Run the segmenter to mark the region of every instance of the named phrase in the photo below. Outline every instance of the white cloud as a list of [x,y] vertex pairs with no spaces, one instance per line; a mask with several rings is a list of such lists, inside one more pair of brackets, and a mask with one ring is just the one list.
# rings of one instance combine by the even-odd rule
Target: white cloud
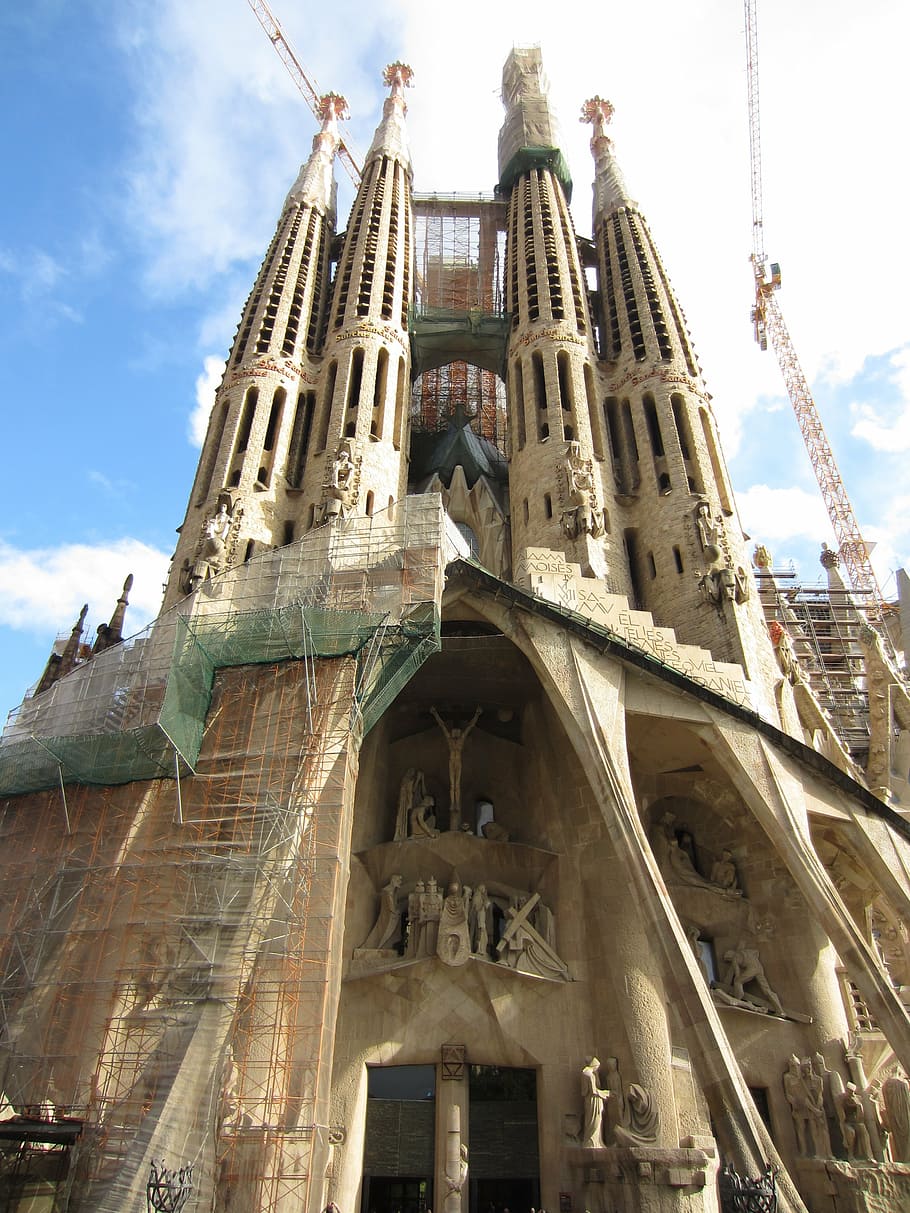
[[890,361],[891,367],[890,381],[900,402],[890,407],[884,405],[858,402],[851,405],[851,411],[860,418],[853,427],[851,433],[869,443],[875,450],[893,453],[910,451],[910,344],[892,354]]
[[216,391],[221,381],[226,365],[224,359],[211,355],[204,358],[204,370],[196,379],[195,387],[196,405],[189,419],[189,434],[192,445],[201,448],[205,438],[209,417],[214,403]]
[[163,581],[167,575],[169,556],[135,539],[125,538],[108,544],[64,544],[55,548],[24,550],[0,540],[0,624],[19,630],[34,632],[57,631],[66,620],[75,620],[83,603],[89,602],[91,619],[96,623],[109,619],[128,573],[134,573],[134,585],[126,618],[126,630],[131,633],[139,630],[157,615],[160,608]]
[[737,502],[744,527],[749,534],[768,544],[800,538],[818,543],[825,541],[834,546],[832,531],[822,498],[818,493],[811,493],[797,487],[785,488],[773,488],[763,484],[755,484],[745,491],[737,493]]

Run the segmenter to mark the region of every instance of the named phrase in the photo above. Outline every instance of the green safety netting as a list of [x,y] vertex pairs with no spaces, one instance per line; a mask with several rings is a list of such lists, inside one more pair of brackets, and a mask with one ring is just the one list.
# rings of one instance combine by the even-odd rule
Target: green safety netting
[[189,772],[198,756],[216,669],[229,666],[354,655],[358,661],[358,707],[367,732],[425,658],[439,647],[440,607],[448,545],[441,499],[437,495],[407,498],[388,512],[320,528],[287,547],[268,551],[208,582],[136,636],[99,655],[20,707],[0,738],[0,795],[47,789],[61,781],[106,785]]
[[512,156],[502,170],[497,190],[501,194],[508,194],[517,179],[524,173],[536,168],[544,168],[552,170],[563,186],[567,201],[571,203],[572,189],[572,180],[568,165],[564,155],[558,148],[546,146],[523,146]]

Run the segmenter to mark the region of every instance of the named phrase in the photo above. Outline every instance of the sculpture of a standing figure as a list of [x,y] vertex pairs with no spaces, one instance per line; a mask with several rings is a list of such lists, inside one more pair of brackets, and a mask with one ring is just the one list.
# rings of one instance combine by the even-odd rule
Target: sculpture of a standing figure
[[463,751],[468,736],[476,724],[482,712],[482,708],[478,705],[472,719],[464,727],[447,726],[434,707],[429,708],[431,713],[444,734],[448,745],[449,755],[450,812],[449,831],[458,831],[461,827],[461,779]]
[[603,1146],[602,1125],[605,1105],[610,1093],[598,1086],[599,1059],[595,1056],[588,1061],[581,1074],[581,1089],[584,1111],[584,1119],[581,1145],[587,1147],[598,1148]]
[[839,1103],[839,1118],[846,1151],[850,1159],[871,1159],[873,1155],[869,1133],[865,1121],[865,1106],[855,1083],[849,1081]]
[[885,1122],[889,1133],[892,1158],[897,1162],[910,1162],[910,1087],[905,1079],[893,1075],[885,1080],[882,1088],[885,1107]]
[[381,949],[391,947],[401,939],[401,909],[399,905],[399,891],[402,884],[402,875],[394,874],[382,891],[380,901],[380,910],[375,924],[363,946],[370,949]]

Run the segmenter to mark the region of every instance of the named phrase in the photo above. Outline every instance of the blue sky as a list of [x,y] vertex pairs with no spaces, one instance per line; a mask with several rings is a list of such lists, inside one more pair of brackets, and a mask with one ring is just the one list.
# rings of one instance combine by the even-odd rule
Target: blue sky
[[[0,714],[16,704],[41,671],[56,632],[67,631],[86,600],[91,630],[109,616],[126,573],[137,577],[127,627],[133,631],[153,616],[198,456],[198,434],[241,310],[288,187],[308,150],[316,125],[245,0],[33,0],[0,10],[0,96],[6,165],[0,203],[0,342],[5,392],[3,504],[0,528]],[[751,339],[751,233],[742,10],[724,0],[658,0],[639,6],[561,5],[558,24],[541,1],[460,4],[447,10],[413,0],[350,1],[343,9],[294,0],[270,0],[288,36],[316,83],[348,96],[353,143],[365,149],[381,111],[383,65],[400,57],[415,69],[409,116],[417,190],[487,191],[495,183],[501,65],[511,44],[540,42],[575,182],[573,212],[580,233],[590,233],[590,130],[575,121],[583,100],[597,92],[614,100],[616,152],[650,225],[685,310],[714,401],[746,531],[814,581],[820,541],[833,540],[772,354],[760,354]],[[910,495],[904,472],[910,446],[910,256],[906,232],[904,49],[910,42],[910,14],[904,0],[875,0],[861,9],[845,0],[762,0],[760,18],[766,247],[784,269],[781,302],[865,534],[878,542],[875,564],[886,591],[894,589],[892,569],[910,562]],[[340,227],[352,194],[340,170]]]

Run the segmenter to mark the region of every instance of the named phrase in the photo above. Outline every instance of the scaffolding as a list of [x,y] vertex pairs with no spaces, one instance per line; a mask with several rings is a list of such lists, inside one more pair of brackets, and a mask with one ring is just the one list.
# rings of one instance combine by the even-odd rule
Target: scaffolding
[[759,592],[767,623],[777,622],[785,628],[812,692],[829,716],[839,738],[853,759],[865,767],[869,744],[869,703],[866,683],[865,654],[859,638],[861,628],[866,625],[863,597],[854,591],[827,585],[809,585],[799,582],[794,572],[780,569],[755,568]]
[[296,543],[263,553],[209,581],[141,633],[100,654],[13,712],[0,742],[0,794],[21,793],[73,782],[108,784],[187,773],[195,766],[215,670],[227,666],[320,656],[357,655],[365,669],[357,687],[367,731],[420,662],[437,646],[445,552],[444,517],[437,497],[414,497],[370,518],[355,518],[310,532]]
[[417,432],[436,433],[460,416],[470,420],[473,431],[504,449],[506,428],[504,378],[509,319],[504,310],[503,278],[506,204],[489,195],[418,195],[414,195],[416,281],[415,302],[411,317],[413,387],[411,411],[412,428]]
[[[360,737],[438,640],[438,616],[447,544],[438,497],[400,502],[393,519],[365,519],[320,531],[215,580],[129,645],[120,666],[103,653],[21,711],[10,734],[14,772],[22,770],[21,747],[31,741],[50,752],[55,767],[74,754],[65,783],[7,801],[0,823],[5,895],[0,911],[0,1104],[0,1167],[17,1177],[18,1190],[40,1192],[59,1205],[108,1213],[141,1206],[152,1160],[192,1169],[199,1206],[277,1211],[320,1206],[331,1165],[330,1034],[340,987],[340,938],[349,858],[349,820]],[[129,772],[145,766],[150,736],[182,718],[189,749],[171,751],[172,762],[193,766],[192,778],[149,779]],[[115,719],[122,731],[148,730],[141,754],[107,751],[85,725]],[[63,1161],[50,1159],[41,1138],[78,1124]],[[95,788],[93,775],[115,771],[125,782]],[[23,1110],[39,1125],[20,1129]]]

